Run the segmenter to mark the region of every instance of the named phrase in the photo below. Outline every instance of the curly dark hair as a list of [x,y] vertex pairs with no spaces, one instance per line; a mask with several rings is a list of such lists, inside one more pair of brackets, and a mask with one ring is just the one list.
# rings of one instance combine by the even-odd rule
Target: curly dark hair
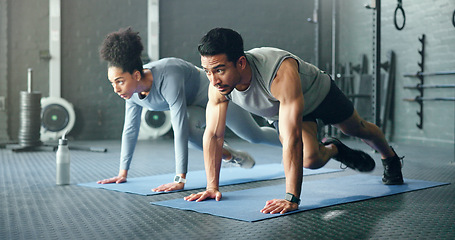
[[124,72],[128,72],[132,74],[136,70],[143,74],[143,63],[141,57],[141,53],[144,48],[140,37],[138,32],[133,31],[131,27],[127,27],[119,30],[115,32],[109,33],[105,38],[100,48],[100,56],[103,60],[107,61],[109,67],[117,67],[122,68]]

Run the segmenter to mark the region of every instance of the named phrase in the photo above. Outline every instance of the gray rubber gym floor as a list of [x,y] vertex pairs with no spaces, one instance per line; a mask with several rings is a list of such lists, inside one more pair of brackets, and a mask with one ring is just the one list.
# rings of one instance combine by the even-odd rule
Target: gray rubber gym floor
[[[446,182],[450,185],[358,202],[339,205],[251,223],[192,212],[151,205],[150,201],[156,201],[180,198],[199,190],[149,196],[144,196],[78,186],[75,184],[94,181],[114,176],[118,171],[118,165],[120,141],[98,141],[94,142],[70,142],[70,145],[106,147],[108,153],[99,153],[83,151],[71,151],[71,186],[55,186],[55,153],[43,151],[14,153],[9,149],[0,149],[0,239],[455,239],[455,175],[454,150],[419,146],[393,145],[398,153],[406,156],[403,171],[406,178]],[[137,177],[174,172],[173,141],[169,139],[139,141],[128,177]],[[281,148],[250,144],[238,139],[228,139],[232,147],[249,151],[256,158],[257,164],[281,162]],[[284,183],[283,179],[221,187],[222,192],[232,191]],[[202,152],[190,149],[189,171],[203,169]],[[378,156],[361,143],[356,141],[347,141],[347,145],[368,150],[375,158],[377,167],[372,174],[380,176],[383,170]],[[355,174],[351,169],[342,172],[305,177],[305,181]],[[339,168],[338,162],[330,161],[326,167]]]

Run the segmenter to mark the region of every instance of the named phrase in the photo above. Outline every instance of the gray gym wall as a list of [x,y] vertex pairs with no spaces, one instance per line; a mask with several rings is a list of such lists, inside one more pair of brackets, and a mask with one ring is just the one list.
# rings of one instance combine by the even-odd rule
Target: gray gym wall
[[[99,61],[98,48],[105,35],[122,27],[131,26],[140,33],[146,44],[146,0],[80,0],[76,1],[62,0],[62,97],[74,105],[77,121],[70,136],[76,139],[119,139],[122,131],[124,103],[113,91],[106,78],[106,64]],[[202,35],[214,26],[232,27],[243,35],[246,49],[262,46],[273,46],[289,50],[314,64],[314,24],[308,23],[307,18],[312,17],[314,1],[287,0],[283,1],[261,0],[232,0],[228,1],[214,0],[161,0],[160,5],[160,57],[179,57],[200,66],[196,45]],[[388,50],[394,50],[397,57],[397,84],[395,88],[395,141],[454,145],[454,102],[424,102],[424,129],[420,130],[414,125],[418,120],[416,103],[404,102],[400,99],[417,96],[417,91],[403,90],[402,85],[418,83],[415,79],[402,78],[402,73],[418,71],[417,62],[419,58],[417,51],[420,47],[418,37],[424,32],[427,36],[425,70],[430,71],[454,70],[455,66],[455,29],[450,21],[455,4],[452,0],[424,1],[403,1],[407,19],[405,28],[399,32],[393,25],[393,13],[397,0],[382,1],[382,59]],[[43,93],[44,98],[48,95],[48,61],[40,57],[40,52],[48,49],[49,24],[48,17],[48,0],[0,0],[0,95],[7,98],[7,111],[0,111],[0,139],[16,139],[19,126],[19,91],[26,89],[26,69],[31,66],[34,70],[34,89]],[[372,10],[365,9],[363,5],[371,1],[338,0],[337,23],[337,63],[353,62],[358,65],[361,54],[367,54],[371,69],[372,51]],[[319,67],[330,72],[331,52],[331,24],[332,0],[320,0]],[[454,96],[453,89],[440,90],[425,90],[425,96]],[[436,77],[439,79],[427,78],[427,83],[449,83],[449,77]]]
[[[414,85],[419,83],[419,79],[403,77],[404,73],[415,73],[420,70],[418,64],[420,56],[417,50],[421,50],[421,44],[418,38],[426,34],[425,53],[425,62],[424,71],[429,72],[455,70],[455,28],[452,23],[452,15],[455,8],[455,1],[451,0],[423,1],[402,1],[406,17],[405,27],[400,31],[395,28],[393,19],[397,1],[393,0],[382,1],[381,28],[381,56],[382,62],[386,61],[386,53],[392,49],[396,55],[396,76],[394,114],[394,141],[431,145],[444,145],[449,147],[454,146],[455,102],[428,101],[423,103],[424,108],[423,129],[416,128],[419,118],[416,113],[419,109],[419,105],[415,102],[407,102],[401,99],[406,98],[413,98],[420,93],[416,90],[403,89],[403,85]],[[367,54],[369,61],[370,73],[372,73],[373,10],[366,9],[363,5],[372,1],[342,0],[340,5],[339,14],[339,25],[343,29],[340,33],[338,59],[342,63],[351,62],[355,64],[360,63],[361,54]],[[455,97],[455,89],[424,89],[424,97]],[[446,76],[439,76],[425,77],[425,84],[454,84],[454,74]]]
[[[141,34],[145,48],[147,39],[146,30],[147,0],[99,0],[95,1],[83,0],[74,1],[62,0],[62,97],[73,104],[76,114],[76,123],[69,136],[76,139],[120,139],[123,124],[124,110],[124,101],[114,94],[107,78],[106,63],[99,61],[98,48],[106,34],[122,27],[131,26]],[[313,1],[308,8],[298,0],[278,2],[270,0],[262,1],[260,5],[255,1],[234,1],[170,0],[160,2],[160,57],[179,57],[200,66],[199,56],[196,47],[199,40],[206,31],[216,26],[232,27],[245,35],[246,48],[268,45],[288,49],[309,60],[313,57],[314,35],[311,25],[305,20],[312,15]],[[48,7],[48,0],[30,1],[22,0],[18,1],[6,0],[12,12],[9,16],[8,33],[9,42],[15,45],[7,47],[10,53],[8,60],[8,83],[15,86],[8,89],[9,101],[8,134],[11,139],[17,139],[19,111],[18,92],[26,89],[26,67],[33,67],[36,90],[42,92],[44,97],[48,96],[48,61],[39,57],[39,51],[48,49]],[[249,9],[256,8],[253,14]],[[237,6],[245,7],[244,11]],[[220,14],[227,17],[219,18]]]
[[147,0],[99,0],[95,1],[87,0],[62,0],[62,96],[74,105],[76,116],[76,123],[70,135],[77,139],[119,139],[123,128],[124,108],[124,100],[115,94],[107,78],[107,62],[101,62],[99,56],[99,47],[105,36],[109,33],[125,27],[131,26],[135,30],[140,32],[145,48],[147,40],[146,32]]
[[0,96],[6,96],[6,112],[0,112],[0,126],[6,126],[8,133],[8,137],[4,132],[0,132],[3,139],[17,139],[19,124],[19,92],[27,90],[27,68],[33,68],[33,91],[41,92],[43,96],[47,96],[49,87],[47,80],[49,75],[48,71],[49,65],[47,61],[40,59],[40,51],[48,49],[48,38],[49,14],[47,1],[42,0],[38,1],[29,1],[21,0],[17,1],[5,0],[1,0],[2,4],[1,13],[1,17],[5,22],[1,21],[2,29],[6,29],[6,34],[0,34],[1,41],[0,48],[4,49],[0,52],[6,53],[6,61],[4,62],[4,54],[0,59],[0,65],[6,66],[6,71],[0,72]]
[[0,0],[0,141],[8,141],[7,128],[7,115],[6,108],[7,86],[7,58],[7,19],[8,21],[7,12],[7,0]]
[[287,0],[283,1],[265,0],[260,1],[246,0],[215,1],[197,0],[174,0],[170,1],[160,1],[160,32],[161,36],[160,57],[178,56],[200,66],[200,58],[196,48],[200,39],[206,32],[215,27],[226,27],[234,29],[240,33],[244,39],[245,51],[255,47],[269,46],[283,48],[293,52],[310,62],[314,59],[314,35],[313,26],[307,22],[307,18],[312,16],[313,6],[313,1]]

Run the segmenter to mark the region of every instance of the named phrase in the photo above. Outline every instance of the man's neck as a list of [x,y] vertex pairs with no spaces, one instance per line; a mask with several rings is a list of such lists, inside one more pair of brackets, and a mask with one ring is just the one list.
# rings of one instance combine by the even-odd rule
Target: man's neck
[[252,70],[250,65],[247,60],[245,69],[241,72],[241,81],[237,85],[235,88],[239,91],[243,91],[247,89],[250,86],[252,78]]

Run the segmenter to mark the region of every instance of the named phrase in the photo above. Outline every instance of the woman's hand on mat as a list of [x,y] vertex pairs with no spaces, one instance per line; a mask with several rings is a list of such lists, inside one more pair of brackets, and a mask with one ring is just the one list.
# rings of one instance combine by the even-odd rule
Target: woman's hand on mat
[[261,211],[261,212],[266,214],[268,213],[273,214],[278,213],[282,214],[288,212],[298,209],[298,204],[296,203],[291,202],[284,199],[275,199],[267,201],[265,206]]
[[151,189],[154,192],[167,192],[172,191],[179,190],[183,189],[185,184],[183,183],[177,183],[174,182],[170,183],[164,184],[155,188]]
[[96,183],[100,184],[115,183],[117,183],[115,184],[126,182],[127,180],[128,170],[122,169],[121,171],[120,169],[118,176],[113,177],[108,179],[101,180]]
[[97,183],[100,184],[117,183],[118,185],[118,183],[122,183],[127,181],[127,178],[123,176],[116,176],[114,177],[98,181]]
[[220,201],[222,196],[221,192],[215,189],[208,189],[208,190],[194,194],[192,194],[186,197],[184,197],[184,200],[191,201],[197,200],[195,201],[198,202],[199,202],[204,200],[208,198],[215,199],[216,201]]

